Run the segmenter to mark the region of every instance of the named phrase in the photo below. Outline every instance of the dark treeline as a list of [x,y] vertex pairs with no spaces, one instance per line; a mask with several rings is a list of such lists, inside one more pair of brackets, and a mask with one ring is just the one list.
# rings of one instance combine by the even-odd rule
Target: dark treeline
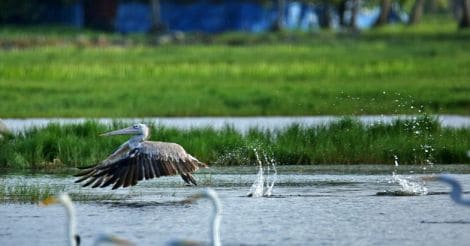
[[[470,24],[470,0],[350,0],[300,0],[296,1],[284,0],[246,0],[242,2],[249,2],[259,4],[268,8],[275,8],[278,14],[277,20],[273,22],[271,30],[276,31],[283,30],[286,6],[293,1],[315,8],[317,14],[320,27],[324,29],[332,28],[334,18],[338,18],[340,28],[357,30],[356,20],[357,13],[362,9],[380,8],[380,13],[374,24],[375,28],[394,22],[405,22],[410,25],[414,25],[420,22],[423,16],[427,15],[440,14],[452,15],[460,28],[468,28]],[[108,30],[113,30],[114,20],[116,16],[117,8],[120,3],[137,2],[145,4],[149,7],[151,14],[151,31],[165,31],[167,24],[161,19],[162,3],[189,4],[200,2],[208,2],[216,4],[231,2],[235,0],[51,0],[39,1],[17,0],[1,0],[0,5],[0,24],[36,24],[47,23],[51,20],[60,20],[63,16],[56,15],[67,15],[67,10],[60,13],[51,13],[50,7],[66,9],[72,6],[80,5],[83,12],[83,21],[85,27]],[[405,20],[400,17],[400,13],[407,13],[409,17]]]

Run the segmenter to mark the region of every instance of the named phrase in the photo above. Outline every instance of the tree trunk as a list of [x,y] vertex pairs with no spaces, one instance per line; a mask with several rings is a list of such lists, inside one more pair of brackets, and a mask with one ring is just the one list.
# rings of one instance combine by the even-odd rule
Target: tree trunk
[[430,0],[425,2],[427,3],[424,6],[424,10],[425,8],[424,12],[427,13],[436,13],[438,10],[438,0]]
[[116,0],[96,0],[92,1],[84,1],[85,26],[102,30],[110,31],[114,30],[114,23],[117,9],[118,1]]
[[463,0],[449,0],[449,4],[452,11],[453,16],[456,20],[460,21],[461,17],[460,10],[461,10],[460,5],[461,7],[461,1]]
[[415,1],[410,14],[410,19],[408,23],[409,25],[413,25],[419,23],[423,14],[423,10],[425,1],[423,0],[417,0]]
[[161,21],[161,10],[160,1],[158,0],[150,0],[151,12],[151,32],[156,33],[161,32],[165,30],[165,27]]
[[380,5],[380,13],[378,18],[374,25],[374,26],[379,27],[377,26],[382,26],[388,23],[388,20],[391,9],[391,5],[392,1],[390,0],[381,0]]
[[273,31],[282,31],[284,28],[284,12],[286,4],[286,1],[284,0],[277,0],[277,6],[278,12],[276,20],[276,23],[273,25],[272,30]]
[[331,13],[331,7],[330,3],[327,2],[329,1],[326,1],[321,4],[321,12],[319,18],[319,24],[322,29],[327,29],[331,28],[331,22],[332,18]]
[[352,0],[351,3],[351,18],[349,23],[349,27],[353,30],[357,30],[357,25],[356,20],[359,8],[359,0]]
[[462,5],[461,3],[462,10],[462,14],[461,19],[459,25],[460,28],[469,28],[470,26],[470,0],[462,0]]
[[346,23],[344,14],[346,10],[346,6],[347,0],[344,0],[340,2],[338,6],[338,10],[339,22],[340,27],[342,27],[346,26]]

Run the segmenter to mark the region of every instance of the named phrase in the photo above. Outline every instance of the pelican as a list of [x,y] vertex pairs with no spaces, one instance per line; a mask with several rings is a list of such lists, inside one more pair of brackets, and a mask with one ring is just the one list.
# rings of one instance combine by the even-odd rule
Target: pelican
[[450,194],[452,200],[458,204],[463,205],[470,206],[470,199],[462,199],[462,188],[460,184],[455,178],[450,175],[442,174],[438,175],[436,175],[426,176],[422,178],[423,180],[428,181],[440,181],[451,185],[452,189],[451,193]]
[[[61,193],[58,195],[49,197],[40,202],[40,205],[47,206],[55,204],[59,204],[63,205],[66,210],[67,220],[68,220],[67,227],[67,237],[69,246],[80,246],[81,239],[76,229],[76,219],[74,206],[72,201],[70,197],[67,193]],[[133,244],[126,240],[107,234],[100,234],[96,237],[93,245],[98,245],[102,243],[112,243],[116,245],[129,246]]]
[[101,134],[101,136],[126,135],[133,135],[129,140],[124,143],[113,153],[98,165],[86,168],[74,176],[82,177],[74,182],[78,183],[86,180],[83,186],[87,186],[92,185],[91,188],[102,187],[106,187],[113,184],[112,190],[121,187],[135,186],[141,180],[145,178],[146,180],[163,176],[180,175],[186,184],[191,185],[197,185],[196,181],[191,174],[200,168],[204,168],[208,166],[189,154],[179,144],[166,142],[146,141],[149,137],[149,126],[140,123],[126,128]]
[[[221,246],[220,233],[220,227],[222,208],[219,198],[216,191],[210,188],[207,188],[201,192],[195,194],[184,201],[188,202],[192,202],[199,199],[204,198],[209,199],[212,203],[213,207],[211,224],[210,237],[211,238],[210,245],[213,246]],[[174,246],[189,245],[206,245],[197,242],[185,240],[177,240],[171,241],[166,245]]]

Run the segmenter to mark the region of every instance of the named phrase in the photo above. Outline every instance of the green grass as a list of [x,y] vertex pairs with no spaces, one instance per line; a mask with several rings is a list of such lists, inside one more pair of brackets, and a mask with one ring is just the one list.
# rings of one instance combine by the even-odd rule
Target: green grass
[[[468,32],[449,31],[449,23],[443,31],[437,31],[425,25],[411,28],[393,26],[357,36],[342,34],[300,34],[292,33],[248,35],[244,34],[226,34],[212,38],[209,46],[200,42],[188,45],[170,45],[156,46],[148,45],[150,39],[142,36],[120,38],[134,40],[130,46],[120,44],[119,35],[104,35],[104,40],[111,40],[101,47],[93,41],[99,39],[98,33],[86,33],[80,36],[78,31],[63,31],[63,36],[46,31],[42,34],[29,30],[22,32],[17,29],[0,28],[1,40],[46,40],[38,44],[24,45],[28,48],[0,48],[0,117],[135,117],[158,116],[241,116],[264,115],[333,115],[384,114],[416,114],[419,110],[430,113],[470,115],[470,68],[470,36]],[[87,40],[92,40],[93,45],[80,45]],[[48,40],[60,40],[49,44]],[[80,41],[65,42],[70,39]]]
[[[153,126],[151,139],[156,140],[180,143],[187,151],[203,161],[213,165],[227,166],[232,165],[252,165],[255,161],[254,148],[267,153],[279,164],[392,164],[396,154],[401,164],[415,164],[438,163],[446,164],[459,163],[470,163],[467,152],[470,148],[470,129],[466,128],[458,129],[441,127],[436,119],[425,116],[412,120],[398,120],[390,124],[381,123],[372,125],[365,125],[352,118],[345,118],[326,126],[307,126],[294,125],[281,129],[269,131],[254,128],[243,134],[228,126],[219,130],[211,128],[197,128],[186,130],[181,130],[159,126]],[[32,169],[41,170],[87,166],[98,163],[108,155],[124,141],[126,137],[113,137],[107,138],[99,137],[98,133],[110,129],[105,126],[92,121],[80,124],[62,126],[53,123],[42,129],[30,129],[23,134],[9,135],[0,141],[0,167],[11,169]],[[115,129],[124,125],[116,123],[109,128]]]
[[[0,182],[0,203],[38,203],[43,200],[51,196],[53,196],[65,191],[67,187],[60,185],[36,184],[25,184],[19,183],[11,184],[7,184],[3,182]],[[105,201],[116,200],[122,198],[122,196],[118,196],[114,194],[89,194],[82,192],[74,192],[69,194],[73,201],[100,201],[107,200]]]

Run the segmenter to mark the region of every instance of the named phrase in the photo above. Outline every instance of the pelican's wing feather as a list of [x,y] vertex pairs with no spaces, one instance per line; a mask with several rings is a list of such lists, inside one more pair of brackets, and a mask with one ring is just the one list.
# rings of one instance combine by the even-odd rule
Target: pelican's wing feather
[[81,177],[76,182],[84,182],[83,186],[91,186],[92,188],[101,187],[106,187],[112,184],[114,189],[136,185],[138,181],[145,179],[150,179],[165,176],[180,175],[186,183],[196,185],[196,182],[191,173],[197,170],[201,167],[207,167],[207,165],[199,161],[184,150],[180,145],[173,143],[144,141],[140,148],[131,149],[124,155],[120,158],[108,158],[100,164],[83,170],[75,176]]

